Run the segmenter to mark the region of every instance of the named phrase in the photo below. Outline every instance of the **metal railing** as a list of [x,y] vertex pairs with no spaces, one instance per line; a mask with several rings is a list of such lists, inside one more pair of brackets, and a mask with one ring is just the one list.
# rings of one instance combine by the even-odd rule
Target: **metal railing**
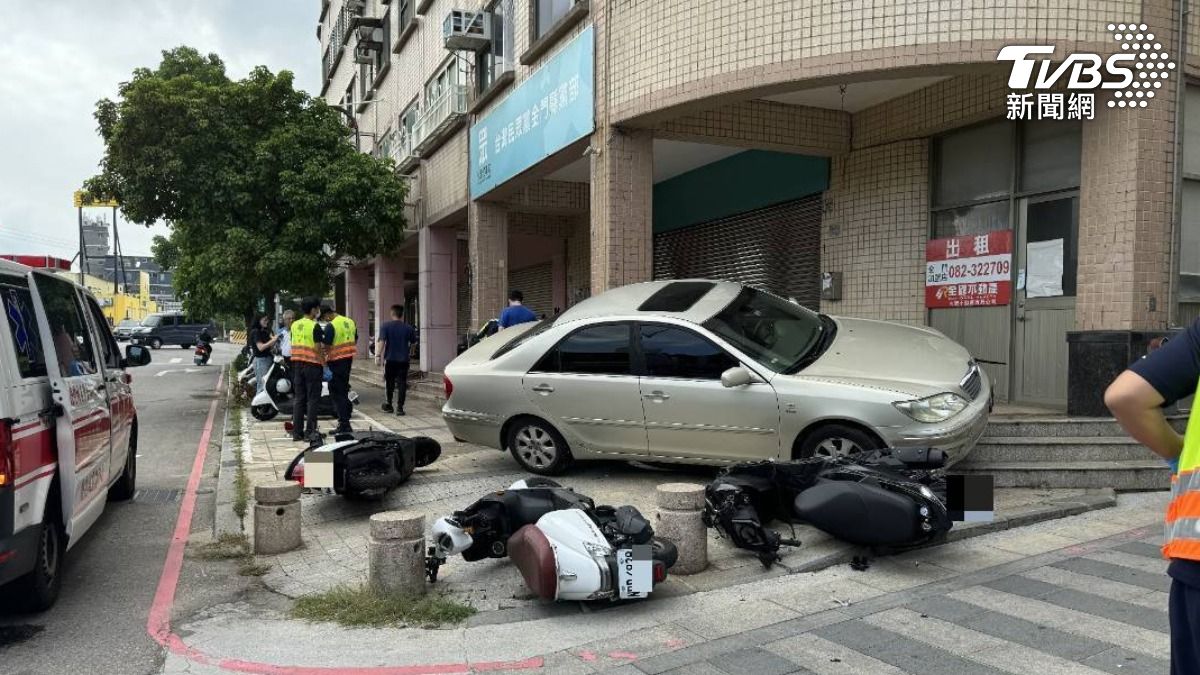
[[401,129],[391,132],[385,140],[386,148],[384,155],[393,159],[397,165],[397,169],[402,172],[414,162],[417,158],[414,147],[413,135],[406,130]]
[[433,142],[439,139],[440,135],[462,118],[468,110],[470,94],[470,87],[462,84],[448,85],[435,99],[426,103],[425,109],[414,128],[414,136],[416,140],[416,149],[418,153]]

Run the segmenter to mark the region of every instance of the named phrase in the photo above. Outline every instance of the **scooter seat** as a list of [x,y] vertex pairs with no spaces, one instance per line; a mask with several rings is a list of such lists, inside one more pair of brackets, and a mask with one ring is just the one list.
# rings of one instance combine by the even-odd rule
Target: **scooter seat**
[[534,525],[527,525],[522,527],[509,538],[507,545],[509,556],[520,571],[527,586],[541,598],[551,600],[556,598],[558,585],[556,560],[553,548],[543,532]]

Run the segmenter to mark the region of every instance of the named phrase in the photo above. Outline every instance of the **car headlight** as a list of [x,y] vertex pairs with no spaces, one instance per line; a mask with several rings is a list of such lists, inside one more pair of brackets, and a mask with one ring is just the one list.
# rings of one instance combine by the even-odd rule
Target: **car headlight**
[[947,392],[919,399],[893,402],[894,406],[911,418],[919,422],[930,423],[945,421],[965,409],[968,405],[968,401],[958,394]]

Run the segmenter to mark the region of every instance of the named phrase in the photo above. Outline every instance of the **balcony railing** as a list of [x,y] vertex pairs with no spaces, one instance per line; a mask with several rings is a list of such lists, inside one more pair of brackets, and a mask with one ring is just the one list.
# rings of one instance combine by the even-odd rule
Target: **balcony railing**
[[427,103],[425,110],[415,125],[414,134],[416,141],[415,152],[419,155],[431,150],[444,140],[446,135],[464,119],[469,106],[470,88],[466,85],[448,85],[437,98]]
[[414,149],[413,135],[405,129],[390,132],[386,140],[386,156],[391,157],[395,162],[399,173],[404,174],[409,172],[415,165],[418,159]]

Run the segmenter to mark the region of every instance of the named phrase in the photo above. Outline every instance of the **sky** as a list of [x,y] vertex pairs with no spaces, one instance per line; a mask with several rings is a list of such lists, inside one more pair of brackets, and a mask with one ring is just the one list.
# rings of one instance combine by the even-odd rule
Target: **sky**
[[[163,50],[184,45],[220,55],[232,77],[241,78],[255,65],[294,72],[297,87],[316,95],[320,77],[320,53],[316,35],[319,1],[311,0],[0,0],[0,26],[6,26],[0,45],[0,253],[49,254],[71,259],[78,250],[78,221],[71,194],[96,172],[104,150],[93,116],[96,101],[116,96],[118,83],[129,79],[134,67],[157,67]],[[148,228],[119,219],[121,246],[126,255],[149,255],[153,235],[168,232],[163,224]],[[84,211],[111,221],[107,208]]]

